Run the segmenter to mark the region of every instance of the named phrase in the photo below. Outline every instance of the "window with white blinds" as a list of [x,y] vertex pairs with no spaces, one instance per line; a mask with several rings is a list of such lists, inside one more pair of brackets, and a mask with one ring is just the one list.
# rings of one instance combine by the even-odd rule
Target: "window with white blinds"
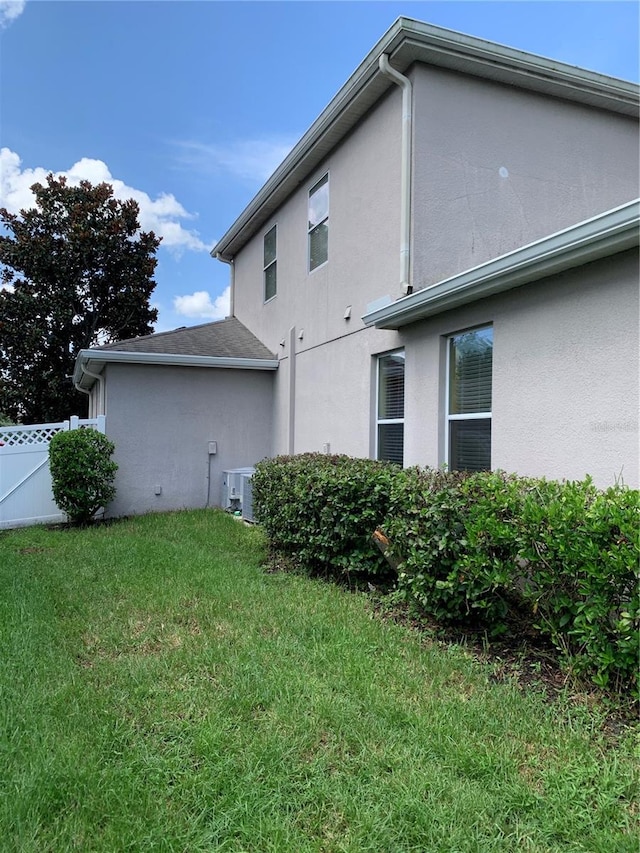
[[448,402],[447,421],[448,463],[450,469],[472,471],[491,470],[492,371],[493,331],[491,326],[452,335],[449,339],[448,360]]
[[403,465],[404,437],[404,394],[405,354],[403,350],[378,357],[377,390],[377,440],[376,457],[381,460],[391,461]]

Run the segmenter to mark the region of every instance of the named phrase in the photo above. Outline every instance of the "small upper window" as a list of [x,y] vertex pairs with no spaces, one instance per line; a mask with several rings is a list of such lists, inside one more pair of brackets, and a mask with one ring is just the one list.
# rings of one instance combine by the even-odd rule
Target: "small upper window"
[[263,268],[264,268],[264,301],[266,302],[275,296],[277,291],[277,226],[274,225],[264,236]]
[[492,380],[493,330],[491,326],[457,334],[449,338],[448,369],[448,406],[447,417],[448,463],[451,470],[483,471],[491,469]]
[[308,217],[308,237],[309,271],[314,270],[328,260],[329,194],[328,174],[326,174],[309,190]]

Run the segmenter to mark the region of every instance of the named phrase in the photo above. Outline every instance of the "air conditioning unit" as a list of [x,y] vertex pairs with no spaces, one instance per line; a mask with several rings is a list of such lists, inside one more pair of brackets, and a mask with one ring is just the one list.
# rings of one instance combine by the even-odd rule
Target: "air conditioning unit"
[[255,469],[252,467],[241,468],[228,470],[223,472],[222,497],[222,509],[232,512],[243,510],[243,505],[244,491]]
[[243,473],[241,476],[242,480],[242,492],[243,496],[242,501],[242,516],[243,520],[253,523],[255,522],[253,506],[252,474]]

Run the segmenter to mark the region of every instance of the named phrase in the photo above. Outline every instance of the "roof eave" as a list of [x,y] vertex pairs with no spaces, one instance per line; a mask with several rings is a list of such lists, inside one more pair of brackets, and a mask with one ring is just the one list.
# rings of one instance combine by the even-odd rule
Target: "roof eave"
[[639,246],[640,198],[530,244],[452,277],[429,286],[363,316],[364,326],[382,329],[396,329],[450,309],[545,278],[585,264]]
[[72,382],[89,389],[96,380],[84,371],[88,370],[101,373],[107,363],[154,365],[170,366],[272,371],[278,369],[278,359],[266,359],[204,356],[160,353],[131,352],[114,350],[84,349],[77,355]]
[[230,260],[288,197],[328,155],[335,146],[393,84],[378,68],[379,56],[383,53],[390,55],[394,68],[404,73],[416,61],[427,62],[456,71],[478,75],[500,82],[637,117],[639,102],[637,84],[604,75],[466,35],[405,18],[399,18],[379,41],[232,225],[211,250],[211,256]]

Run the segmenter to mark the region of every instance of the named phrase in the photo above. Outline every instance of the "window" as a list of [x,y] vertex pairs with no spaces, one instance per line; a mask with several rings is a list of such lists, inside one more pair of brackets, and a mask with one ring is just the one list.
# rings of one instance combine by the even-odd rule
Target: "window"
[[308,237],[309,271],[313,271],[328,260],[328,229],[329,207],[329,194],[328,173],[309,190],[308,217]]
[[263,266],[264,270],[264,301],[266,302],[275,296],[277,291],[277,226],[274,225],[264,236]]
[[448,465],[451,470],[481,471],[491,469],[492,370],[493,332],[492,326],[456,334],[448,339],[448,400],[447,423]]
[[377,392],[377,459],[395,462],[399,465],[403,465],[404,437],[404,393],[405,355],[404,351],[398,351],[378,358]]

